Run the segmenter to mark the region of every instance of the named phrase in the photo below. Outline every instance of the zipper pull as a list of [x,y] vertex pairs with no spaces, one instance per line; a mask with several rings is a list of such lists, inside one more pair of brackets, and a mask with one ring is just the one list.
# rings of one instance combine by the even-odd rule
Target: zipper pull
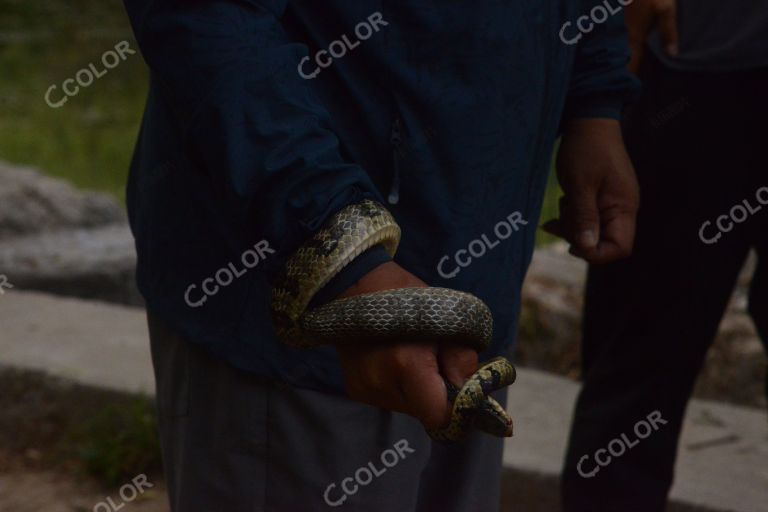
[[393,161],[393,171],[392,182],[388,199],[389,204],[396,205],[399,201],[400,177],[399,167],[400,149],[400,145],[402,141],[399,118],[396,118],[392,126],[390,141],[392,145],[393,151],[392,155]]
[[400,119],[396,118],[394,121],[392,126],[390,142],[395,146],[395,149],[399,149],[399,145],[402,143],[400,124]]

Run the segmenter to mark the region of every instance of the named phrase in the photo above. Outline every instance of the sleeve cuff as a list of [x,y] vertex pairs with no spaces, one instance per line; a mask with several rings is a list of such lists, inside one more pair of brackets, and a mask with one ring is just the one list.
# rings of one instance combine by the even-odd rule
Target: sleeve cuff
[[[282,218],[282,222],[271,227],[270,231],[265,236],[276,250],[276,257],[268,259],[265,270],[271,282],[281,275],[289,258],[326,223],[331,216],[348,206],[369,199],[383,204],[383,200],[373,187],[362,181],[355,181],[347,176],[345,186],[338,190],[311,193],[315,189],[309,189],[309,198],[300,198],[296,201],[302,206],[300,214],[295,212]],[[268,210],[260,209],[260,217],[268,218]],[[286,203],[290,202],[290,198],[285,198]],[[272,210],[279,211],[277,206]]]
[[332,301],[342,293],[348,289],[373,269],[392,259],[382,245],[377,245],[365,251],[346,266],[340,273],[333,277],[329,283],[318,292],[310,303],[310,307],[317,307]]
[[606,118],[620,120],[623,109],[627,101],[619,98],[580,98],[569,100],[563,114],[563,120],[587,118]]

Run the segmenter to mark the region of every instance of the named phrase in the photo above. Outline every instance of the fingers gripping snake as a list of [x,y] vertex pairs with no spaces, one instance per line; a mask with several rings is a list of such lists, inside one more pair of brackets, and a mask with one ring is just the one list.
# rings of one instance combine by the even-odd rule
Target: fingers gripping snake
[[[380,244],[394,257],[400,238],[400,229],[391,214],[381,205],[373,201],[367,200],[347,207],[332,216],[321,229],[289,258],[272,291],[272,317],[276,332],[281,341],[294,347],[309,348],[327,344],[340,345],[346,343],[396,343],[408,340],[465,344],[480,353],[487,348],[492,334],[492,317],[488,306],[474,295],[446,288],[405,288],[381,291],[337,300],[315,308],[308,309],[313,296],[348,264],[367,249]],[[514,383],[516,370],[506,358],[496,358],[484,363],[460,389],[444,379],[452,407],[451,420],[446,427],[427,431],[433,439],[444,441],[459,441],[473,428],[498,436],[511,436],[512,420],[502,406],[491,397],[489,393]]]

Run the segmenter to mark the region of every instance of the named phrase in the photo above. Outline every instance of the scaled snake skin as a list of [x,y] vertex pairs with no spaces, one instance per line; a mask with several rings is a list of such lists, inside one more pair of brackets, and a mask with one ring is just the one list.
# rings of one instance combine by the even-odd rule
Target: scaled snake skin
[[[282,342],[294,347],[310,348],[322,345],[352,343],[397,343],[407,340],[461,343],[481,352],[488,347],[493,330],[491,313],[485,303],[472,294],[445,288],[406,288],[383,291],[336,300],[312,309],[307,309],[313,297],[319,291],[350,262],[367,249],[380,244],[394,257],[400,238],[400,229],[391,215],[381,204],[366,200],[347,207],[332,216],[321,229],[289,258],[272,291],[272,318],[276,333]],[[500,357],[484,362],[460,389],[444,379],[452,406],[451,421],[446,427],[426,431],[433,439],[448,442],[461,440],[474,428],[499,437],[512,436],[512,420],[502,406],[491,397],[489,393],[514,383],[516,370],[507,359]]]

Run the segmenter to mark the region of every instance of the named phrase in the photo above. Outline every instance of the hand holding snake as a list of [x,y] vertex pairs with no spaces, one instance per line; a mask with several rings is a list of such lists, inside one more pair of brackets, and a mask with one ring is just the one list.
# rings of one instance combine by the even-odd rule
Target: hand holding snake
[[[418,418],[428,429],[437,429],[450,422],[451,408],[443,378],[459,386],[477,370],[479,354],[470,348],[455,344],[421,343],[416,340],[404,339],[397,343],[384,345],[348,344],[336,346],[345,376],[345,386],[350,398],[384,409],[405,413]],[[338,298],[345,298],[395,288],[427,287],[428,285],[393,262],[388,262],[373,270]]]
[[[516,376],[514,368],[504,357],[485,362],[467,379],[455,368],[476,368],[476,354],[487,348],[492,331],[491,315],[486,305],[473,295],[445,288],[431,288],[393,263],[395,280],[389,279],[384,290],[377,286],[367,289],[365,283],[329,304],[308,310],[312,297],[350,261],[372,246],[381,243],[393,256],[399,241],[399,228],[389,213],[378,203],[366,201],[346,208],[332,217],[322,229],[290,258],[273,291],[272,313],[276,332],[283,342],[300,347],[331,344],[337,347],[344,367],[351,396],[385,408],[402,411],[419,417],[435,440],[455,441],[464,437],[473,427],[498,436],[509,436],[512,432],[512,422],[505,410],[489,396],[491,392],[511,384]],[[362,389],[354,389],[354,383],[366,383]],[[446,397],[451,412],[445,414]],[[452,383],[464,382],[460,387]]]

